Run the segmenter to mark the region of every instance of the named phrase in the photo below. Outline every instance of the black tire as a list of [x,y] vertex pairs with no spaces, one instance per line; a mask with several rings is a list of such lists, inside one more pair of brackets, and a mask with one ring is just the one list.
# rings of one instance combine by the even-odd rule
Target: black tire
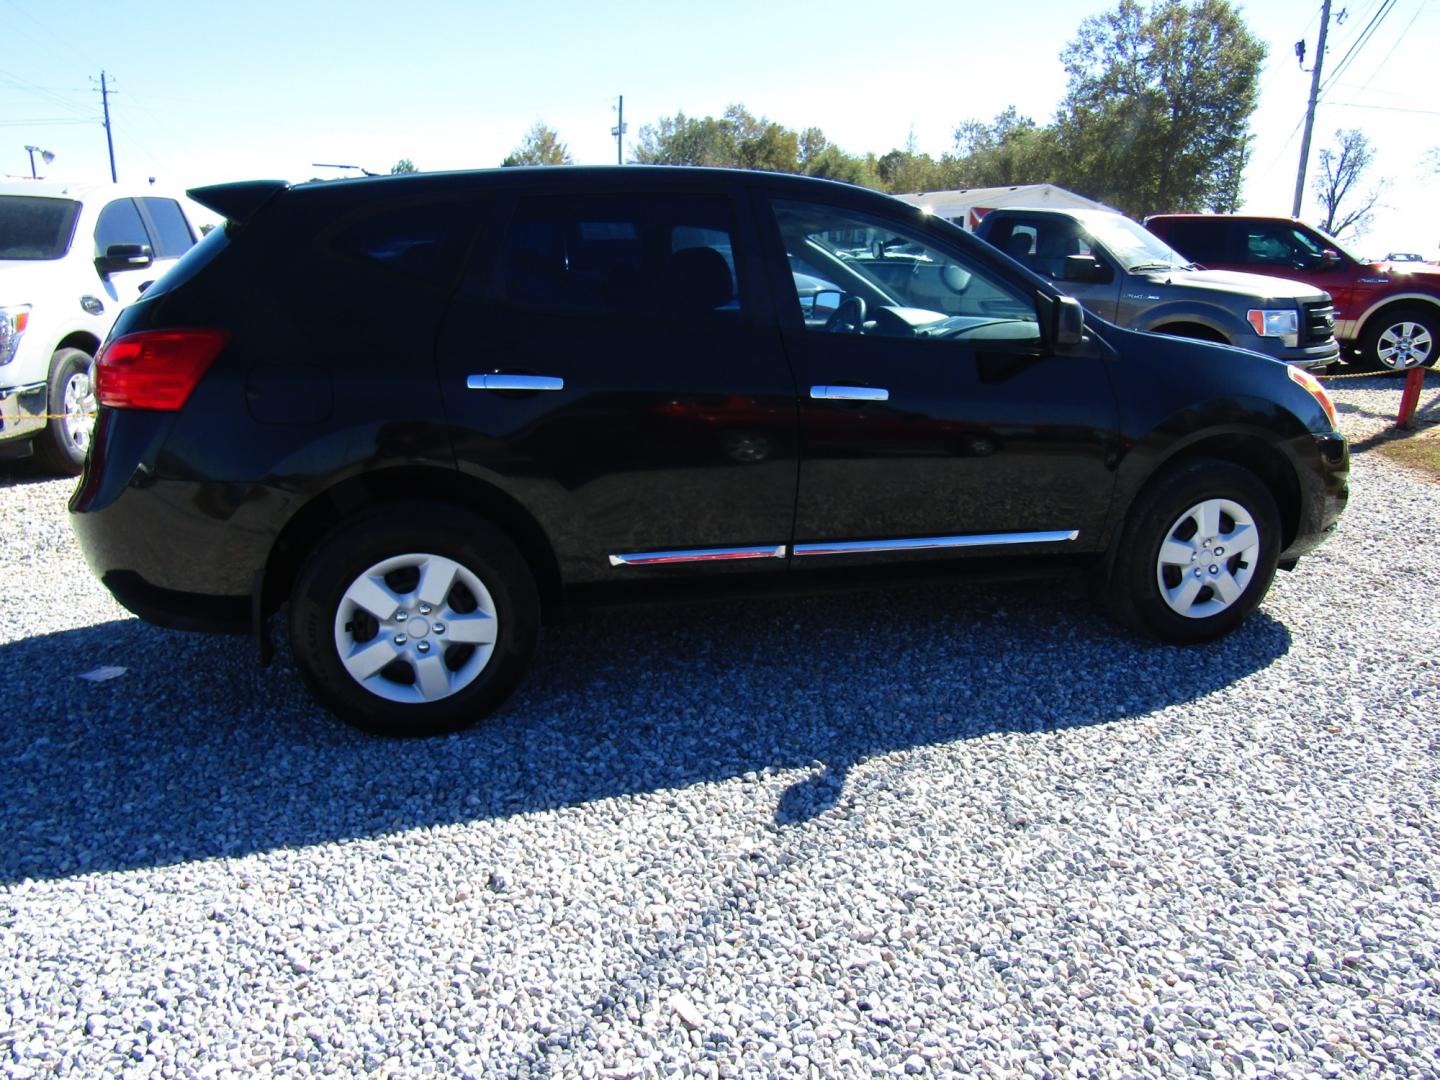
[[[75,476],[82,471],[93,425],[94,402],[93,383],[93,358],[80,349],[63,348],[53,353],[46,398],[46,411],[49,415],[45,429],[34,438],[35,458],[44,470],[65,476]],[[78,406],[91,413],[88,422],[77,423],[73,406]],[[67,390],[74,392],[67,399]],[[76,393],[81,400],[75,400]]]
[[[1169,643],[1186,644],[1212,640],[1234,630],[1261,604],[1273,580],[1280,550],[1281,519],[1271,491],[1250,471],[1233,463],[1212,459],[1195,459],[1179,465],[1156,478],[1138,497],[1118,538],[1105,591],[1113,614],[1131,628]],[[1199,534],[1201,515],[1189,513],[1206,506],[1214,509],[1219,525],[1213,537]],[[1172,554],[1189,546],[1195,548],[1191,562]],[[1169,540],[1177,544],[1162,567],[1162,551]],[[1187,603],[1186,590],[1197,590]]]
[[[1370,319],[1362,336],[1360,346],[1361,364],[1370,371],[1406,370],[1411,367],[1433,368],[1440,353],[1440,321],[1435,308],[1422,305],[1401,305],[1382,312]],[[1413,358],[1414,362],[1401,362],[1399,357]],[[1388,358],[1381,356],[1382,350],[1389,354]]]
[[[290,632],[293,649],[305,680],[320,701],[344,722],[370,733],[400,737],[428,736],[461,730],[491,713],[509,697],[526,672],[537,643],[540,607],[534,579],[522,555],[500,529],[469,511],[441,502],[404,501],[382,504],[338,525],[318,543],[299,571],[291,593]],[[382,622],[354,600],[361,578],[386,563],[402,564],[371,580],[400,600],[406,620]],[[458,565],[442,605],[420,606],[421,574],[431,565],[446,567]],[[340,654],[344,642],[353,664],[372,641],[395,656],[363,680],[348,669]],[[493,646],[461,644],[444,633],[493,617]],[[423,686],[422,663],[430,677],[464,685],[428,696]],[[421,635],[404,633],[418,625],[426,627]]]

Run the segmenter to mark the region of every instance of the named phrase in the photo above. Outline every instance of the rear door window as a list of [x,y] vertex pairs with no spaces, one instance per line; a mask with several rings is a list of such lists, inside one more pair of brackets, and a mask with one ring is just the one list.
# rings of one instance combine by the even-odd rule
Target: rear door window
[[511,306],[540,311],[610,312],[659,317],[741,310],[742,278],[736,259],[734,219],[729,200],[720,196],[657,196],[652,198],[628,195],[534,196],[520,199],[505,237],[496,272],[495,292]]
[[453,202],[435,202],[392,207],[364,217],[344,228],[332,241],[333,248],[341,253],[366,260],[399,274],[439,286],[452,285],[471,240],[481,209],[478,205]]

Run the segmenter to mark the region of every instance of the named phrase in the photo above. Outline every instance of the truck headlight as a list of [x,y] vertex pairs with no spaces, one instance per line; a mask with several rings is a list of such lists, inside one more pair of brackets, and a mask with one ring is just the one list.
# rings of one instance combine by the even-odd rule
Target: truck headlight
[[7,307],[0,307],[0,366],[7,364],[14,358],[21,338],[28,324],[31,309],[31,305],[16,305]]
[[1247,314],[1248,321],[1257,334],[1264,337],[1277,337],[1290,339],[1286,344],[1295,345],[1299,330],[1299,315],[1295,309],[1250,309]]

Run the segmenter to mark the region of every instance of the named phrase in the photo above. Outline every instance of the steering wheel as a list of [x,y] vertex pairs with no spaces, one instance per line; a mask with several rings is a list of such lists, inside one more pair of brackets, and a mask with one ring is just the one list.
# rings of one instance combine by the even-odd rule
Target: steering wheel
[[824,332],[841,333],[862,333],[867,311],[865,300],[860,296],[851,294],[846,296],[824,325]]

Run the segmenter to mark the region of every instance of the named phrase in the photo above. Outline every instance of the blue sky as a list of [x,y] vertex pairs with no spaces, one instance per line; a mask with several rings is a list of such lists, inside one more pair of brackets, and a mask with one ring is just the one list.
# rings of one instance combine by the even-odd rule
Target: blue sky
[[[1058,54],[1084,17],[1114,6],[1099,0],[1030,0],[1022,4],[939,2],[785,4],[741,1],[723,5],[411,2],[194,4],[160,0],[0,0],[7,49],[0,63],[0,174],[29,175],[28,143],[58,155],[46,171],[56,179],[93,179],[109,173],[95,81],[103,68],[116,85],[112,115],[121,178],[156,177],[173,186],[266,176],[299,180],[326,173],[311,162],[357,163],[381,172],[405,156],[425,170],[496,165],[537,119],[555,127],[580,163],[614,162],[614,99],[622,93],[631,136],[663,114],[716,115],[733,101],[795,129],[815,125],[848,151],[883,153],[914,135],[918,148],[937,155],[951,148],[953,127],[966,118],[990,119],[1009,104],[1041,121],[1049,119],[1065,88]],[[1373,179],[1392,182],[1375,226],[1357,245],[1376,254],[1396,248],[1440,255],[1440,178],[1421,175],[1422,154],[1440,143],[1440,98],[1433,91],[1440,8],[1433,0],[1398,0],[1327,94],[1316,119],[1316,149],[1331,141],[1336,127],[1362,127],[1378,150]],[[1289,213],[1309,78],[1296,64],[1292,43],[1303,35],[1314,51],[1320,0],[1268,0],[1240,5],[1253,31],[1270,45],[1246,189],[1249,209]],[[1385,0],[1335,0],[1350,15],[1332,30],[1327,67],[1333,70]]]

